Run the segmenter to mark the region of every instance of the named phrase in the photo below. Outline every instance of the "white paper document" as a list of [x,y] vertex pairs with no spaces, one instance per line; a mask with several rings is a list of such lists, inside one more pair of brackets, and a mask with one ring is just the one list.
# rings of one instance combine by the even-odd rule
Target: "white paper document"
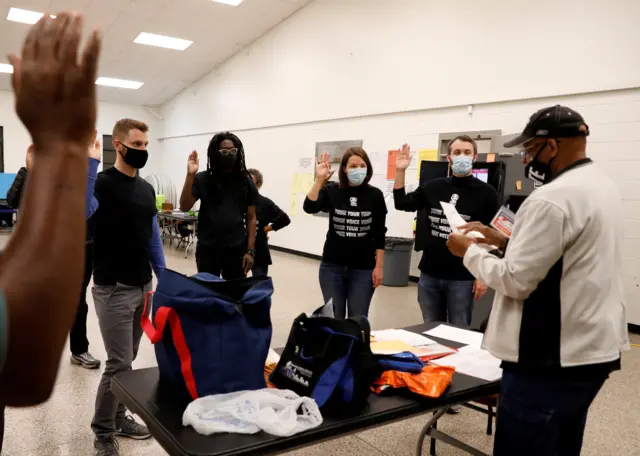
[[[452,233],[460,232],[459,227],[467,223],[458,212],[453,204],[440,201],[444,213]],[[483,238],[484,236],[480,233],[476,231],[471,231],[465,234],[472,238]],[[484,244],[475,244],[480,247],[489,251],[496,250],[496,246],[491,246]]]
[[386,330],[374,331],[370,334],[374,337],[375,341],[382,342],[400,341],[414,347],[418,347],[428,345],[435,344],[436,342],[424,336],[404,330],[392,329],[388,329]]
[[489,381],[498,381],[502,376],[502,370],[500,366],[501,361],[493,356],[489,352],[473,346],[467,346],[460,349],[457,353],[431,361],[432,364],[443,366],[450,366],[455,368],[455,371],[474,377],[483,379]]
[[430,336],[431,336],[453,341],[468,345],[474,347],[480,348],[483,338],[483,334],[475,331],[466,330],[444,325],[440,325],[430,330],[423,333]]

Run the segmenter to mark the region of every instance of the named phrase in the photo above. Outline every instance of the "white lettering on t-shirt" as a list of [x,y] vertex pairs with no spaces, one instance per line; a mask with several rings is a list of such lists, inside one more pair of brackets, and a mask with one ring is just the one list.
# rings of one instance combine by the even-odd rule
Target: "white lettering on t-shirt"
[[363,238],[369,235],[373,221],[372,213],[370,210],[358,211],[335,209],[333,214],[332,223],[333,229],[338,236],[342,237]]

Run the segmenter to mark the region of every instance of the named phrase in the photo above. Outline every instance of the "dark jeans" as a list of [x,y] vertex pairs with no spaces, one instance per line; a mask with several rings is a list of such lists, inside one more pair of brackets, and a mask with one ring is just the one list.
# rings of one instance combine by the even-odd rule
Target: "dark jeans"
[[252,274],[254,277],[259,276],[268,276],[268,273],[269,265],[265,264],[259,264],[255,263],[252,269]]
[[460,326],[469,326],[471,322],[473,302],[473,281],[461,280],[449,280],[439,279],[421,272],[418,287],[418,300],[423,316],[425,322],[441,321]]
[[228,280],[243,278],[245,277],[243,265],[243,258],[247,249],[243,246],[239,248],[225,249],[220,249],[198,246],[196,253],[196,260],[198,272],[206,272]]
[[87,337],[87,324],[88,306],[86,299],[87,288],[90,282],[93,270],[93,246],[90,244],[85,246],[85,269],[83,287],[74,323],[70,332],[70,350],[73,355],[79,355],[88,352],[89,344]]
[[585,426],[589,407],[607,378],[602,378],[579,381],[565,380],[555,380],[512,373],[505,371],[502,378],[494,449],[494,456],[580,456]]
[[361,316],[368,316],[369,307],[374,293],[372,274],[373,270],[366,270],[352,269],[347,267],[325,263],[320,263],[319,280],[325,304],[332,298],[334,308],[335,318],[340,319],[345,319],[348,313],[348,317]]

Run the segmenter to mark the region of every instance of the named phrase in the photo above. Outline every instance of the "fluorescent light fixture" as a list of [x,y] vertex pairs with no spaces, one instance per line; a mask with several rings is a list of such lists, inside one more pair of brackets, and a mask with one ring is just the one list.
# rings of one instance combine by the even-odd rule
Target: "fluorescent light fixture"
[[210,0],[216,3],[220,3],[233,6],[238,6],[244,0]]
[[[7,20],[21,23],[30,24],[34,24],[38,22],[43,15],[43,13],[11,7],[9,10],[7,17]],[[50,17],[55,18],[53,15]]]
[[142,32],[138,36],[134,41],[134,43],[158,47],[183,51],[193,44],[193,41],[161,35],[154,34],[150,33]]
[[13,66],[10,64],[0,63],[0,73],[12,74],[13,72]]
[[96,84],[109,87],[121,88],[126,89],[136,90],[143,86],[144,82],[141,82],[111,78],[100,77],[96,80]]

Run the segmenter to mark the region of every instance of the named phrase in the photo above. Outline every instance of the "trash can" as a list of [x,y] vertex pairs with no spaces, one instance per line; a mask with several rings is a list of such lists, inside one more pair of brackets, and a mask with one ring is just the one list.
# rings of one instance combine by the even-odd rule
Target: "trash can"
[[409,238],[387,237],[385,243],[385,251],[383,281],[383,285],[393,287],[404,287],[408,285],[410,271],[411,255],[413,244],[413,240]]

